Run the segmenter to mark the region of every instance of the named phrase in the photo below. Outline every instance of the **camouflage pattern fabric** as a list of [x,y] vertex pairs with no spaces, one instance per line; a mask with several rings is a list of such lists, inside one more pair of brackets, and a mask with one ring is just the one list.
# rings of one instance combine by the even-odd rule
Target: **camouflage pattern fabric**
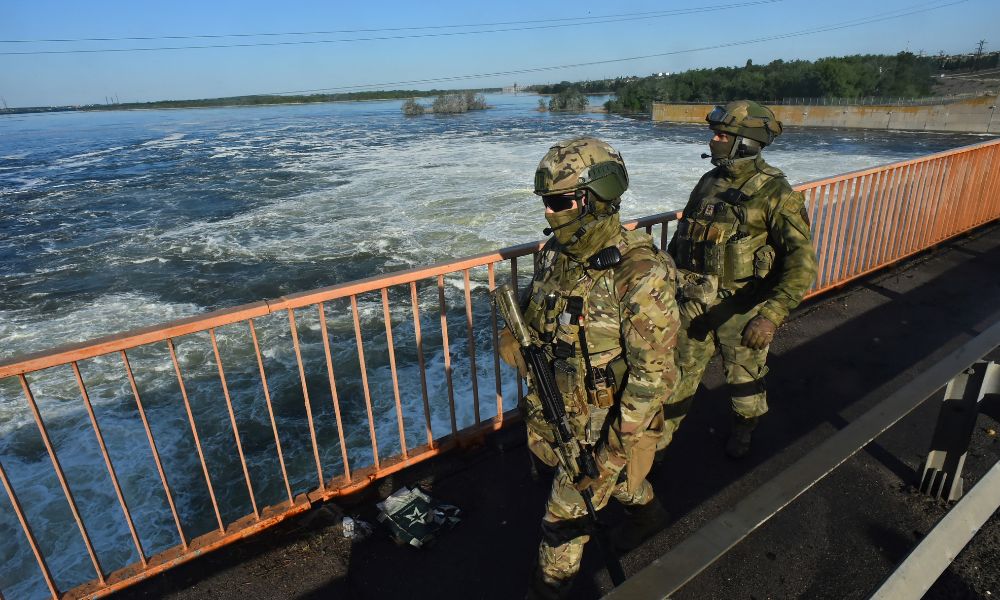
[[[628,187],[628,176],[621,156],[612,146],[598,139],[584,137],[561,142],[551,147],[539,164],[535,172],[534,193],[538,195],[554,195],[567,193],[586,188],[594,192],[607,203],[617,203],[621,195]],[[598,212],[611,213],[611,205],[595,205]]]
[[[679,324],[675,295],[675,270],[669,257],[657,250],[651,238],[643,232],[628,232],[620,227],[598,247],[617,245],[624,259],[615,267],[602,271],[591,270],[570,256],[558,251],[558,244],[550,241],[540,254],[534,280],[526,301],[525,320],[538,340],[552,340],[543,345],[551,358],[574,436],[596,448],[603,474],[593,487],[595,509],[605,506],[611,496],[628,505],[647,504],[653,497],[652,488],[645,479],[663,431],[662,407],[678,380],[673,353]],[[584,544],[589,538],[579,525],[587,510],[573,483],[575,474],[565,472],[552,448],[553,435],[542,414],[538,397],[530,390],[524,406],[530,447],[535,454],[557,470],[546,509],[543,531],[548,532],[539,549],[539,563],[545,580],[554,585],[566,585],[579,568]],[[612,388],[589,393],[584,383],[585,368],[577,326],[562,316],[570,296],[584,297],[585,333],[593,369],[614,373]],[[557,358],[555,347],[573,350],[560,352]],[[617,214],[605,219],[619,219]]]
[[[580,496],[563,470],[559,469],[554,478],[544,518],[545,528],[556,532],[552,539],[543,539],[539,547],[539,564],[545,581],[557,589],[566,587],[578,571],[582,560],[583,548],[590,538],[587,534],[559,536],[560,524],[585,522],[588,518],[587,512]],[[593,487],[593,502],[596,511],[604,508],[612,497],[626,505],[632,506],[647,504],[653,500],[654,493],[651,485],[644,479],[635,491],[629,492],[627,482],[616,483],[622,466],[602,462],[604,467],[612,470]]]
[[[744,417],[757,417],[768,411],[764,381],[767,348],[755,351],[741,345],[742,331],[749,321],[759,315],[779,325],[800,301],[816,276],[816,260],[802,194],[792,190],[782,173],[757,156],[709,171],[694,188],[668,252],[679,261],[682,331],[678,338],[678,364],[682,378],[665,414],[667,423],[659,447],[666,447],[679,424],[717,347],[721,353],[734,411]],[[720,261],[708,260],[711,250],[725,246],[733,238],[748,248],[729,255],[715,274],[703,275]],[[704,297],[705,287],[710,288],[711,298]],[[718,286],[705,286],[706,278]],[[713,236],[712,243],[698,247]],[[737,215],[734,220],[719,214]]]
[[706,312],[682,302],[681,315],[681,328],[677,343],[677,364],[681,377],[670,406],[666,408],[664,433],[657,448],[666,448],[687,412],[680,404],[693,397],[702,378],[708,363],[718,349],[722,356],[725,380],[729,388],[733,412],[747,418],[757,417],[766,413],[768,409],[763,380],[768,371],[765,363],[768,349],[754,350],[741,345],[742,332],[747,323],[759,313],[758,306],[745,307],[729,299],[716,301]]
[[[770,247],[773,251],[753,255],[752,276],[720,283],[720,287],[761,304],[760,313],[778,326],[786,318],[790,310],[796,307],[814,280],[816,273],[816,259],[802,194],[792,190],[781,171],[769,165],[760,156],[736,161],[731,167],[718,167],[705,174],[695,187],[684,210],[684,217],[667,250],[675,259],[679,268],[700,273],[704,265],[692,265],[678,258],[684,229],[691,238],[709,238],[722,229],[718,216],[720,208],[744,212],[745,233],[749,239],[761,241],[759,248]],[[711,241],[726,244],[725,238]],[[729,233],[736,233],[735,226]]]
[[781,134],[783,130],[782,124],[770,109],[756,102],[747,100],[738,100],[730,102],[723,107],[724,116],[720,121],[712,118],[719,114],[715,111],[710,112],[706,120],[714,131],[728,133],[733,135],[746,137],[767,145],[772,142],[774,137]]

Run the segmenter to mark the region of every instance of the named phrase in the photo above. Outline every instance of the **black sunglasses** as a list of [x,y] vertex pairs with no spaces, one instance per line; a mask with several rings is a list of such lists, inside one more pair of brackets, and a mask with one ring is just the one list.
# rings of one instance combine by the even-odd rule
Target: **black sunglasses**
[[561,195],[555,195],[543,196],[542,200],[545,206],[554,212],[561,212],[572,208],[576,199],[575,195],[571,194],[563,194]]

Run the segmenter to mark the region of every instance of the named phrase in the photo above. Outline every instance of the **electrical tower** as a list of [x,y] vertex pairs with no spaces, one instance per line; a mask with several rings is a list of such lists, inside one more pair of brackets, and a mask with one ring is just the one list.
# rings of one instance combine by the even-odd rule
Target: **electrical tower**
[[980,40],[978,44],[977,50],[975,55],[973,59],[972,72],[977,71],[980,60],[982,56],[983,49],[986,43],[986,40]]

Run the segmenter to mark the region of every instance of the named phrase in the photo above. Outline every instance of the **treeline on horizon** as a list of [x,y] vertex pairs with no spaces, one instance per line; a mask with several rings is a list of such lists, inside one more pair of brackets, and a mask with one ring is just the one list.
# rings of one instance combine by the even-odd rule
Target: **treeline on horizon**
[[[9,113],[24,112],[44,112],[64,110],[105,110],[216,107],[314,103],[345,101],[383,100],[402,99],[420,97],[436,97],[446,94],[463,93],[467,90],[438,90],[384,90],[328,94],[290,95],[257,95],[187,100],[169,100],[146,102],[116,103],[58,107],[37,107],[15,108],[0,111]],[[474,89],[469,92],[500,92],[501,88]]]
[[994,68],[1000,60],[1000,53],[992,53],[975,61],[971,58],[919,56],[909,52],[901,52],[896,55],[858,55],[824,58],[813,61],[802,60],[786,61],[779,59],[765,65],[755,65],[748,59],[744,67],[723,67],[693,70],[667,75],[656,74],[646,77],[631,77],[531,86],[531,90],[544,94],[559,94],[568,89],[576,89],[583,93],[610,93],[617,96],[604,104],[609,111],[627,113],[648,112],[654,102],[716,102],[747,98],[763,100],[779,100],[785,98],[816,98],[823,97],[848,98],[872,96],[910,98],[930,95],[935,73],[942,70],[952,70]]

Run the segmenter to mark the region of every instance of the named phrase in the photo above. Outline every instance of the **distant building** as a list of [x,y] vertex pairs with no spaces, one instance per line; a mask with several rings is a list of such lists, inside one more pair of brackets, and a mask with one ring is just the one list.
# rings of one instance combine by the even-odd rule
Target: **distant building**
[[517,85],[519,84],[515,83],[511,86],[506,86],[502,88],[502,94],[515,94],[519,93],[524,89],[521,87]]

